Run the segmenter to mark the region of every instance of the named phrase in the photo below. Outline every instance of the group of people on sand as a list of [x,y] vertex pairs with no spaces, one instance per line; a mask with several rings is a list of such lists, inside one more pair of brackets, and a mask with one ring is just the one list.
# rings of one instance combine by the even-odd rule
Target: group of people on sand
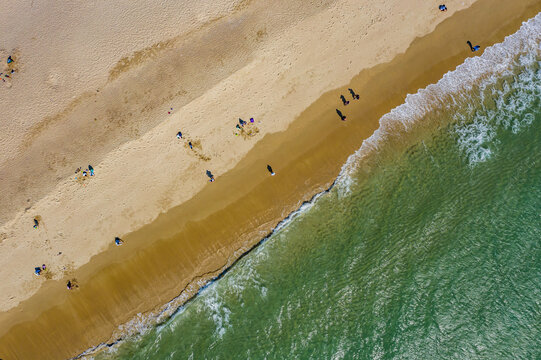
[[[94,169],[92,165],[88,165],[88,167],[84,170],[80,167],[75,170],[75,174],[77,174],[81,173],[84,180],[87,176],[94,176],[95,174]],[[34,271],[35,275],[41,275],[42,272],[46,270],[46,267],[44,263],[41,267],[35,267]],[[39,229],[40,223],[40,222],[37,216],[33,220],[33,228],[35,229]],[[73,287],[69,281],[68,282],[68,289],[72,289]],[[78,176],[74,178],[77,180]]]
[[[42,275],[44,272],[48,271],[46,264],[41,264],[43,265],[34,268],[34,273],[37,277],[38,276]],[[38,229],[40,225],[40,223],[38,217],[33,218],[34,225],[33,226],[34,229]],[[67,286],[68,290],[70,290],[77,286],[72,282],[73,280],[67,282]],[[58,255],[62,254],[62,252],[59,252]]]
[[[46,265],[44,264],[43,264],[39,267],[35,267],[34,270],[34,274],[38,276],[40,276],[42,272],[46,271],[47,269]],[[33,227],[34,229],[38,229],[39,227],[39,221],[37,217],[36,216],[33,220],[34,224]]]
[[[183,139],[183,136],[181,131],[179,131],[176,136],[178,140],[179,139]],[[193,150],[193,145],[191,141],[189,140],[188,139],[188,144],[189,148]]]
[[[243,119],[239,118],[236,127],[240,132],[244,131],[244,127],[255,122],[254,117],[250,118],[249,122],[243,120]],[[206,174],[209,179],[209,182],[213,182],[215,181],[215,177],[210,170],[206,170]],[[177,131],[176,138],[180,140],[184,139],[183,135],[181,131]],[[271,165],[267,165],[267,168],[271,174],[271,175],[275,175],[275,174],[270,166]],[[193,149],[193,145],[191,141],[188,141],[188,145],[190,149]],[[238,135],[240,133],[235,132],[235,135]]]
[[35,275],[40,276],[38,275],[42,275],[40,274],[47,269],[45,264],[41,264],[43,265],[40,267],[35,267]]
[[[253,124],[255,121],[253,117],[251,118],[249,123],[240,118],[237,120],[239,120],[237,126],[236,124],[236,129],[242,132],[244,127],[249,124]],[[238,135],[238,133],[235,133],[235,135]]]
[[[0,72],[0,79],[4,82],[6,82],[6,78],[11,78],[12,74],[16,71],[13,65],[15,63],[14,60],[11,55],[9,55],[6,61],[7,65],[7,67],[4,71]],[[5,74],[4,72],[5,70]]]
[[[214,182],[214,177],[210,171],[208,170],[207,169],[206,173],[210,180],[208,181],[213,182]],[[178,131],[176,135],[176,138],[180,140],[184,139],[183,138],[183,135],[181,131]],[[192,151],[193,149],[193,145],[191,141],[192,140],[188,140],[188,146]],[[117,245],[119,245],[118,243]]]
[[[84,177],[91,176],[95,176],[94,169],[91,165],[88,165],[88,168],[84,170],[80,167],[75,170],[75,174],[77,174],[80,172],[82,172],[82,176]],[[74,178],[77,179],[77,178],[78,177]]]
[[[470,48],[471,51],[474,52],[480,50],[480,45],[476,45],[474,46],[469,40],[466,42]],[[344,115],[340,109],[336,109],[336,112],[342,121],[346,121],[346,116]],[[350,88],[348,89],[351,95],[354,100],[358,100],[359,99],[359,95],[355,93],[353,89]],[[346,99],[344,95],[340,94],[340,98],[344,106],[346,106],[349,104],[349,100]],[[443,5],[439,5],[439,10],[443,12],[448,10],[445,4],[441,4]]]
[[238,119],[238,122],[235,127],[234,134],[236,136],[243,135],[248,137],[253,136],[259,132],[259,130],[255,127],[251,127],[255,122],[254,118],[253,117],[249,119],[249,122],[245,121],[241,118]]
[[[353,89],[349,88],[348,90],[351,95],[353,100],[359,100],[360,96],[358,94],[357,95]],[[342,121],[344,121],[346,120],[346,116],[338,109],[336,109],[336,112]],[[347,101],[345,97],[345,96],[341,94],[340,97],[341,100],[344,106],[347,106],[349,103],[348,99]]]

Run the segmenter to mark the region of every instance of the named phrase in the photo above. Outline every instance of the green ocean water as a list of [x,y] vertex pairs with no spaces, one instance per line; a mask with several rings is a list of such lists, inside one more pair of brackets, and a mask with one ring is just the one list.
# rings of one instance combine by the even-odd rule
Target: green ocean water
[[[541,61],[538,30],[541,20],[536,18],[531,28],[464,65],[437,87],[408,99],[408,104],[388,115],[388,120],[409,116],[418,108],[426,112],[413,120],[439,124],[433,130],[403,141],[396,151],[372,156],[372,166],[362,168],[360,156],[353,156],[335,187],[304,208],[262,244],[242,259],[224,276],[211,284],[167,321],[102,352],[96,359],[541,359]],[[449,92],[444,103],[433,102],[434,97],[464,77],[479,73],[470,86]],[[507,65],[488,74],[478,70],[506,51]],[[419,105],[423,101],[430,101],[432,106]]]

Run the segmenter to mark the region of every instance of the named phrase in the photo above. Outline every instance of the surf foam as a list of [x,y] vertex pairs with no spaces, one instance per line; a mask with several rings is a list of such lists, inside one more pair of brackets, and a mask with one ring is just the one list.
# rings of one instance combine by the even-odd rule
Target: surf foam
[[[472,91],[481,90],[482,97],[481,101],[485,100],[485,89],[497,83],[504,76],[515,76],[516,68],[524,68],[538,63],[541,56],[541,13],[522,24],[521,28],[515,33],[506,37],[503,42],[488,47],[481,56],[468,58],[454,70],[447,73],[435,84],[430,85],[414,94],[408,94],[404,103],[393,109],[379,120],[379,127],[344,164],[337,180],[339,191],[344,194],[349,193],[351,187],[355,182],[353,175],[357,172],[360,164],[369,156],[378,152],[390,142],[411,131],[418,126],[427,126],[431,124],[419,124],[425,121],[434,121],[435,118],[427,116],[435,112],[442,111],[449,112],[456,109],[466,109],[473,112],[475,107],[471,102],[470,95]],[[490,129],[477,128],[479,129],[470,129],[465,132],[470,134],[472,143],[483,144],[492,136]],[[472,161],[485,161],[491,154],[491,149],[479,150],[471,156]],[[526,72],[518,76],[531,77],[536,73]],[[532,96],[539,96],[540,90],[535,88]],[[464,119],[458,114],[453,120],[457,122]],[[520,110],[520,104],[512,104],[515,109]],[[526,121],[532,121],[532,117],[528,115]]]

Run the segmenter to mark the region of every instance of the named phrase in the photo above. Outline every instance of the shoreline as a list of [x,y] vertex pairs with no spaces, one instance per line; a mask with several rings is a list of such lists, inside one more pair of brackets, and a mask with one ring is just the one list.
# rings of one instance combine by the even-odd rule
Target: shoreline
[[[110,252],[93,257],[91,263],[79,269],[77,277],[85,287],[106,284],[110,286],[95,288],[95,294],[101,293],[96,289],[106,290],[123,298],[128,304],[135,305],[130,299],[126,299],[117,288],[119,282],[113,278],[119,276],[125,278],[132,286],[128,289],[124,289],[135,293],[140,293],[140,289],[145,289],[144,285],[155,284],[150,278],[160,278],[164,272],[169,272],[167,280],[160,279],[167,294],[178,293],[178,286],[173,288],[167,286],[181,275],[187,269],[177,268],[174,272],[170,262],[177,262],[182,256],[177,257],[168,255],[169,259],[164,259],[164,255],[169,253],[168,249],[182,237],[186,238],[189,233],[208,236],[205,254],[199,255],[202,265],[192,264],[193,269],[197,270],[212,265],[207,256],[209,255],[208,248],[215,250],[220,255],[214,257],[214,265],[219,265],[225,261],[225,265],[210,268],[216,269],[211,273],[222,272],[224,268],[229,268],[236,260],[240,254],[244,254],[251,248],[250,244],[257,233],[262,233],[279,219],[285,218],[276,214],[292,213],[286,209],[297,208],[300,201],[315,191],[328,188],[329,178],[336,179],[336,167],[340,168],[350,154],[357,149],[362,141],[357,135],[361,134],[370,135],[377,127],[379,118],[389,110],[402,102],[405,94],[401,91],[424,87],[421,84],[429,84],[438,80],[442,71],[444,72],[454,65],[462,63],[468,52],[458,45],[455,47],[447,45],[451,54],[437,54],[442,60],[429,67],[429,74],[403,74],[399,77],[388,69],[393,69],[393,63],[399,63],[406,61],[409,53],[409,60],[414,59],[419,60],[410,52],[421,54],[426,50],[426,46],[434,45],[442,34],[442,26],[453,19],[459,24],[446,27],[451,28],[464,24],[454,16],[441,23],[436,30],[425,37],[415,40],[406,53],[398,56],[389,64],[383,64],[363,72],[352,80],[353,84],[363,84],[362,89],[371,89],[373,84],[382,82],[382,78],[387,78],[383,82],[390,86],[398,78],[411,81],[400,89],[387,88],[386,90],[393,89],[392,96],[386,99],[377,99],[379,93],[373,94],[373,100],[368,96],[355,105],[358,111],[370,119],[370,123],[355,124],[354,122],[358,117],[348,115],[348,122],[329,133],[328,129],[337,123],[336,116],[333,112],[334,108],[329,110],[327,106],[334,106],[334,100],[343,88],[326,93],[311,106],[290,126],[286,132],[268,135],[255,146],[240,162],[238,166],[218,179],[211,189],[207,187],[204,191],[206,194],[200,193],[184,204],[159,217],[156,221],[133,234],[126,236],[126,240],[130,245],[132,253],[136,252],[140,254],[132,254],[127,265],[115,263],[114,256]],[[103,314],[99,315],[93,311],[89,312],[87,306],[97,300],[95,296],[90,296],[83,300],[82,292],[88,294],[87,289],[81,289],[76,296],[71,296],[68,300],[65,294],[50,304],[36,299],[39,293],[46,293],[48,298],[58,291],[49,284],[48,289],[45,285],[34,298],[22,303],[17,307],[25,310],[25,316],[37,317],[35,322],[26,322],[15,326],[9,334],[1,333],[0,347],[2,353],[10,354],[17,359],[16,352],[12,353],[3,350],[5,349],[21,349],[15,345],[18,341],[32,343],[32,349],[43,351],[45,344],[50,344],[46,337],[42,336],[43,326],[51,328],[66,321],[66,312],[58,308],[59,303],[63,307],[68,307],[77,312],[77,308],[88,316],[86,325],[78,324],[80,328],[91,326],[93,317],[104,319]],[[263,214],[257,221],[259,225],[256,229],[249,232],[253,225],[251,221],[243,228],[235,228],[236,222],[250,216],[252,212],[237,211],[237,215],[229,218],[225,214],[236,211],[230,209],[242,207],[238,204],[238,197],[250,206],[254,213]],[[237,190],[242,195],[231,196],[217,203],[211,199],[228,187],[233,187],[239,178],[255,179],[260,182],[256,185],[250,184],[248,189]],[[278,173],[276,178],[264,178],[260,173],[261,153],[273,154],[273,162],[289,165],[282,167],[273,165]],[[483,47],[491,45],[504,35],[510,35],[505,32],[524,19],[516,19],[508,22],[505,27],[495,30],[485,29],[488,39],[483,37],[483,41],[491,41],[490,45],[484,43]],[[136,271],[137,277],[130,276],[133,270],[140,268],[142,264],[148,264],[151,259],[162,261],[167,260],[160,267],[152,269],[153,274],[149,275]],[[238,239],[223,244],[214,234],[210,234],[203,223],[219,223],[213,227],[209,230],[221,229],[219,235]],[[295,188],[286,200],[281,199],[281,204],[276,204],[273,198],[268,195],[260,195],[270,191],[278,197],[283,193],[282,189]],[[466,12],[482,11],[478,7],[485,6],[484,10],[491,8],[488,1],[481,0],[472,6],[472,10],[468,9],[460,12],[461,17]],[[4,325],[20,322],[20,315],[17,321],[5,313],[0,315],[0,322]],[[282,174],[294,175],[294,179],[284,179],[281,186],[269,185],[271,181],[277,179]],[[106,331],[102,328],[92,336],[86,335],[91,338],[83,340],[88,343],[103,337]],[[149,245],[145,244],[149,234],[164,239]],[[193,212],[198,203],[212,204],[209,209]],[[186,222],[179,227],[177,220],[181,218],[192,218],[191,223]],[[296,140],[301,144],[291,145],[288,143],[302,134],[304,140]],[[275,208],[274,213],[268,214],[266,207],[269,203]],[[105,309],[111,309],[106,304],[102,304],[98,301],[98,307]],[[495,29],[502,23],[492,19]],[[293,160],[288,159],[292,153],[300,155]],[[78,298],[83,303],[76,305],[74,298]],[[74,331],[68,327],[65,327],[61,332]],[[52,347],[64,350],[59,344],[55,345],[51,344]],[[122,250],[124,257],[128,254],[125,246]],[[261,201],[265,206],[254,204],[254,201]],[[115,328],[115,324],[107,324],[106,328]],[[338,145],[333,148],[328,147],[330,142]],[[54,352],[50,346],[51,353],[60,356],[65,356]],[[318,168],[314,175],[314,167],[316,162]],[[185,245],[197,247],[189,242]],[[166,298],[170,295],[162,295],[161,299]],[[313,127],[307,130],[307,123]],[[229,233],[222,229],[229,227]],[[24,351],[32,351],[30,346]],[[19,312],[9,311],[12,315]],[[274,151],[284,147],[288,149]],[[120,316],[126,319],[126,313]],[[358,110],[363,105],[363,112]],[[356,90],[361,87],[353,85]],[[149,302],[146,306],[152,308]],[[469,15],[474,18],[475,13]],[[205,236],[198,236],[202,240]],[[258,244],[264,240],[257,240]],[[533,6],[540,7],[532,2]],[[49,333],[54,335],[54,330]],[[217,187],[219,183],[224,185]],[[301,200],[297,200],[300,194]],[[41,337],[40,341],[34,341]],[[133,307],[138,310],[138,306]],[[132,310],[131,315],[135,315]],[[66,343],[64,338],[62,342]],[[76,351],[70,351],[72,354]],[[178,235],[182,232],[182,236]],[[257,239],[261,239],[260,235]]]
[[[189,290],[193,283],[188,284],[178,297],[161,306],[159,310],[150,312],[155,314],[150,324],[150,328],[162,324],[177,314],[184,306],[188,306],[190,302],[196,299],[199,294],[210,285],[224,277],[230,270],[245,257],[268,241],[274,234],[303,212],[303,207],[314,205],[318,199],[331,191],[337,185],[338,177],[328,188],[312,196],[312,198],[303,202],[298,209],[292,211],[287,217],[283,219],[264,237],[243,253],[217,275],[209,279],[204,280],[199,282],[196,290],[190,291]],[[82,359],[99,353],[107,348],[113,347],[118,345],[127,338],[135,334],[125,334],[119,338],[107,343],[101,343],[86,350],[82,353],[70,359]],[[190,294],[186,300],[181,297],[185,294]],[[140,321],[147,322],[148,320],[142,320]],[[147,317],[151,314],[145,314]]]

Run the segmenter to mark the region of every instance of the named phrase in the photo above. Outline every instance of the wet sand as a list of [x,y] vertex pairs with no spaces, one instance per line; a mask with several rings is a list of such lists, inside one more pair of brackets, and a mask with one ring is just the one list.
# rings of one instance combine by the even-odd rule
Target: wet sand
[[[125,245],[99,254],[73,273],[82,287],[72,292],[65,291],[64,280],[46,282],[35,295],[12,310],[0,314],[0,355],[4,358],[35,358],[47,353],[53,359],[73,356],[98,343],[110,340],[112,331],[139,313],[149,311],[177,296],[192,281],[215,276],[269,232],[279,221],[315,193],[327,188],[336,176],[347,157],[378,127],[378,118],[404,101],[405,95],[436,81],[472,54],[465,45],[465,39],[472,38],[485,48],[517,30],[521,22],[535,15],[541,7],[537,0],[517,4],[480,0],[467,10],[458,13],[438,26],[435,31],[413,43],[405,54],[397,56],[391,63],[379,65],[362,72],[352,80],[351,85],[362,97],[359,101],[353,101],[346,107],[341,106],[338,95],[347,93],[347,86],[324,94],[307,109],[283,132],[267,135],[233,168],[191,199],[161,215],[152,223],[124,237]],[[348,117],[346,122],[341,122],[334,111],[338,106]],[[278,174],[271,178],[265,168],[268,162]]]

